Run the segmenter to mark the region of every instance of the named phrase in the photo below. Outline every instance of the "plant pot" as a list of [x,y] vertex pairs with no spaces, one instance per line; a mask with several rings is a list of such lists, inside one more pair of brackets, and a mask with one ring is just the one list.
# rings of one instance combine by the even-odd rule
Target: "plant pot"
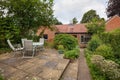
[[60,54],[63,54],[65,52],[62,50],[58,50],[59,55]]

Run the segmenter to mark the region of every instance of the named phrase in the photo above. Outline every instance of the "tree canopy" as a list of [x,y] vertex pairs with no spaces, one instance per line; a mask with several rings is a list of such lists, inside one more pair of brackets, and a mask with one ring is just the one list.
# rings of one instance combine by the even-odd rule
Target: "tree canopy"
[[104,19],[99,17],[99,14],[98,16],[95,10],[90,10],[84,14],[82,18],[81,23],[89,23],[90,22],[95,18],[98,20],[102,19],[103,21]]
[[75,16],[72,20],[73,25],[74,24],[77,24],[78,22],[76,17]]
[[[24,30],[28,30],[35,27],[43,26],[47,26],[47,27],[52,25],[54,24],[54,20],[52,19],[54,19],[52,7],[53,5],[53,0],[2,0],[1,3],[0,11],[2,17],[4,15],[12,18],[12,22],[18,27],[22,30],[20,31]],[[5,12],[6,10],[6,14]]]
[[56,17],[54,20],[55,25],[61,25],[63,23],[61,22],[60,22]]
[[109,0],[108,3],[107,11],[107,15],[108,17],[112,17],[112,16],[116,15],[120,16],[120,0]]
[[11,40],[11,38],[18,41],[21,41],[16,39],[20,39],[20,37],[26,37],[28,35],[30,30],[34,30],[41,26],[45,28],[51,28],[51,27],[54,23],[55,22],[55,18],[53,14],[53,8],[52,10],[53,4],[53,0],[0,0],[0,43],[3,43],[4,46],[6,39],[10,38]]
[[92,22],[87,24],[88,32],[92,34],[102,34],[100,33],[104,32],[105,28],[105,21],[100,21],[102,20],[99,21],[95,18],[91,21]]

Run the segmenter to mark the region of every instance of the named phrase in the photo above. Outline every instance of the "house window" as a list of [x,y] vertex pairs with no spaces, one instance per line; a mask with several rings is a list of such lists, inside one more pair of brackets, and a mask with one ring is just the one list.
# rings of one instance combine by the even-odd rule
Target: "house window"
[[48,35],[46,33],[45,35],[44,33],[43,38],[47,40],[48,39]]
[[81,36],[81,43],[85,42],[84,41],[84,36]]
[[81,43],[86,43],[90,40],[90,36],[82,35],[81,38]]

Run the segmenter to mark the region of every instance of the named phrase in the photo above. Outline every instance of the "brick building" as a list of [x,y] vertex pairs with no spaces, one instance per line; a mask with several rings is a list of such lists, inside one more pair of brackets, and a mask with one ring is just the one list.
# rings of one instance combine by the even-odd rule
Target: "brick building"
[[[79,42],[80,47],[85,47],[87,43],[90,38],[90,34],[88,34],[88,31],[85,25],[86,24],[66,24],[62,25],[56,25],[54,26],[55,30],[53,31],[52,31],[48,29],[45,30],[44,34],[44,38],[48,41],[53,41],[53,40],[55,36],[55,35],[60,34],[68,34],[72,35],[78,39],[78,44]],[[107,31],[111,31],[115,29],[120,28],[120,17],[116,15],[115,16],[111,18],[106,22],[105,29]],[[39,35],[43,29],[41,27],[39,30],[38,28],[37,35]]]
[[[46,41],[52,41],[54,39],[55,35],[60,34],[68,34],[72,35],[78,39],[78,44],[79,42],[80,47],[85,47],[87,43],[90,38],[90,34],[89,36],[86,26],[85,28],[85,24],[66,24],[62,25],[55,25],[55,28],[57,28],[53,31],[52,31],[48,29],[45,30],[44,34],[44,38],[48,40]],[[42,30],[43,29],[38,29],[37,35],[39,35]]]

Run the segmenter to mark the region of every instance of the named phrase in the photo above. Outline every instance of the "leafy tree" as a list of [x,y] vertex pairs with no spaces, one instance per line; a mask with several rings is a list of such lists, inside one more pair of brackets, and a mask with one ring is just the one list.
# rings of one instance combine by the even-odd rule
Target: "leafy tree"
[[82,23],[89,23],[90,22],[95,18],[98,20],[104,20],[102,17],[102,19],[98,16],[100,15],[97,15],[95,10],[90,10],[84,14],[82,19],[81,22]]
[[8,17],[4,18],[0,18],[0,44],[1,42],[0,49],[2,47],[6,47],[6,41],[7,39],[16,38],[18,35],[19,37],[19,32],[20,32],[18,28],[12,23],[11,22],[12,20]]
[[99,22],[96,18],[92,20],[92,22],[87,24],[87,28],[89,33],[94,34],[102,34],[100,33],[104,32],[105,28],[105,22],[100,20]]
[[61,22],[60,22],[56,17],[54,20],[56,25],[61,25],[63,23]]
[[115,15],[119,15],[120,17],[120,0],[109,0],[108,3],[107,12],[107,16],[110,17],[114,16]]
[[2,0],[1,3],[2,3],[0,8],[1,13],[5,11],[3,10],[7,10],[7,13],[4,15],[11,17],[12,19],[12,23],[13,21],[14,25],[18,26],[20,30],[22,35],[28,34],[29,29],[33,28],[37,27],[36,28],[40,26],[44,26],[49,28],[50,26],[54,24],[53,16],[53,12],[52,8],[53,4],[53,0]]
[[75,16],[72,20],[73,24],[79,23],[78,22],[76,17]]

